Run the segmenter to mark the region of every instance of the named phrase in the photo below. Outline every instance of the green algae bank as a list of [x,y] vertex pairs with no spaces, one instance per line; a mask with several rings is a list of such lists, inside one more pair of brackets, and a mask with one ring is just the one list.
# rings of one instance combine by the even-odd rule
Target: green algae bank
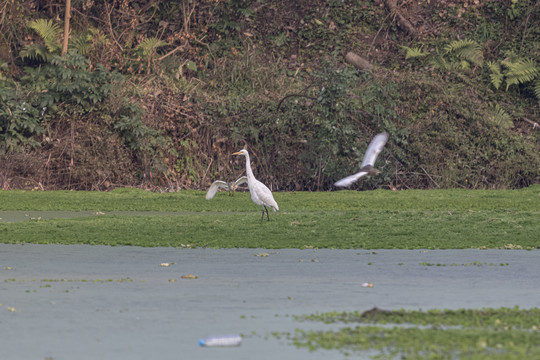
[[134,189],[118,189],[108,193],[55,191],[47,192],[0,191],[0,243],[86,244],[148,246],[243,248],[398,248],[403,249],[510,248],[536,249],[540,244],[540,184],[518,190],[413,190],[396,192],[381,190],[367,192],[349,191],[310,193],[311,192],[274,193],[281,210],[267,223],[261,224],[258,215],[259,208],[251,202],[249,193],[237,191],[233,197],[219,192],[214,199],[207,201],[203,191],[187,191],[160,194]]

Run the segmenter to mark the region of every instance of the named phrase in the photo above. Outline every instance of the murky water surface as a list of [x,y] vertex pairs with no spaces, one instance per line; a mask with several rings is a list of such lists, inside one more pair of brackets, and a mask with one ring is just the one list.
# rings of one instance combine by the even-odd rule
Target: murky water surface
[[[271,333],[306,329],[326,329],[332,325],[296,322],[291,316],[318,312],[367,310],[375,306],[384,309],[404,309],[507,307],[519,306],[525,308],[540,306],[540,251],[478,250],[387,250],[201,249],[150,248],[71,245],[0,245],[0,350],[4,359],[127,359],[281,359],[343,359],[344,355],[336,351],[310,351],[296,348],[283,339],[276,339]],[[200,348],[197,340],[208,335],[238,333],[245,335],[242,346],[234,348]],[[361,287],[364,282],[373,283],[373,288]]]

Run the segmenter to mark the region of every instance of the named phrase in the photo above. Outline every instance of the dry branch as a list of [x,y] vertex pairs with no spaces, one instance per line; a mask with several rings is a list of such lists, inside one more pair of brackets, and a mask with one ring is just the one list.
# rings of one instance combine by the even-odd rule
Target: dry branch
[[405,31],[412,36],[416,38],[417,31],[410,21],[406,18],[399,12],[396,0],[384,0],[384,3],[387,9],[393,14],[395,14],[396,22],[399,28]]
[[540,124],[536,122],[531,120],[524,117],[522,117],[523,120],[527,122],[533,126],[533,129],[540,130]]
[[166,58],[167,57],[175,53],[180,50],[183,50],[184,46],[185,45],[180,45],[175,48],[162,56],[157,59],[159,62]]

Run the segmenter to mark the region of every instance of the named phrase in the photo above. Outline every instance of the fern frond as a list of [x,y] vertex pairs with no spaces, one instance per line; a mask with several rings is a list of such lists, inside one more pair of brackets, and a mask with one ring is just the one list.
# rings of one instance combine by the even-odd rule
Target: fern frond
[[537,99],[540,101],[540,77],[535,81],[534,85],[533,90]]
[[88,41],[93,43],[98,46],[101,45],[105,46],[109,45],[109,40],[106,34],[101,31],[100,29],[94,28],[89,28],[87,37]]
[[489,120],[495,123],[499,126],[505,129],[510,129],[513,125],[512,117],[500,106],[498,104],[494,104],[496,105],[490,109],[488,119],[489,117]]
[[54,53],[60,50],[61,46],[58,40],[62,32],[59,23],[53,23],[52,20],[42,19],[38,19],[30,22],[29,27],[36,31],[43,40],[47,49],[50,53]]
[[503,81],[504,77],[504,76],[501,71],[501,67],[499,63],[498,62],[494,62],[488,61],[487,64],[491,72],[490,76],[492,85],[496,88],[494,89],[499,89]]
[[478,45],[475,41],[466,39],[462,40],[456,40],[445,46],[445,49],[446,53],[456,52],[464,48],[469,48],[474,47]]
[[465,60],[461,60],[460,63],[461,69],[465,70],[470,69],[470,62],[469,62]]
[[166,42],[155,37],[151,37],[144,40],[137,46],[135,50],[140,51],[141,51],[144,57],[148,57],[152,55],[158,48],[168,45]]
[[88,28],[87,30],[73,34],[70,40],[70,44],[73,48],[77,49],[78,53],[86,56],[90,52],[92,48],[103,46],[107,46],[109,43],[108,37],[98,29],[92,28]]
[[514,62],[506,61],[502,63],[508,70],[505,75],[506,75],[506,85],[507,83],[506,91],[512,85],[517,85],[521,84],[526,83],[533,80],[537,77],[539,73],[539,69],[536,65],[533,60],[529,59],[521,59]]
[[428,62],[429,66],[430,66],[436,69],[445,70],[449,70],[452,68],[452,64],[450,64],[447,60],[440,56],[436,56],[431,58],[430,58]]
[[51,54],[49,52],[45,45],[41,44],[33,44],[25,46],[21,51],[20,55],[23,60],[27,59],[31,60],[36,61],[46,62]]
[[481,45],[474,41],[465,39],[466,40],[457,40],[452,42],[445,47],[446,53],[454,53],[460,58],[468,61],[478,66],[482,66],[484,58]]
[[420,58],[425,56],[429,54],[425,52],[423,52],[421,48],[412,48],[405,46],[400,45],[400,47],[406,51],[405,59],[407,60],[409,59]]
[[91,45],[89,40],[90,40],[87,32],[82,32],[84,33],[76,33],[72,35],[70,41],[70,45],[77,50],[79,54],[84,55],[86,56],[88,53]]

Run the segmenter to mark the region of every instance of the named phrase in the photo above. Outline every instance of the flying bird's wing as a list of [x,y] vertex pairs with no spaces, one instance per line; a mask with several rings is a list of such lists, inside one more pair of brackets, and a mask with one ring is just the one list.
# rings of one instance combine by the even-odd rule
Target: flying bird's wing
[[389,135],[385,132],[386,133],[381,133],[375,136],[369,145],[364,156],[361,166],[363,168],[368,165],[374,166],[374,164],[378,156],[384,147],[388,139]]
[[248,180],[246,176],[243,176],[239,178],[234,182],[233,187],[235,189],[240,185],[246,183],[247,183]]
[[213,182],[208,190],[206,195],[206,199],[208,200],[212,199],[215,195],[219,188],[228,188],[228,184],[226,182],[219,180],[217,180]]
[[337,187],[348,187],[357,181],[363,176],[367,174],[368,174],[368,172],[362,171],[344,178],[338,181],[334,184]]
[[[376,160],[379,154],[382,150],[388,139],[389,135],[385,132],[386,133],[381,133],[375,136],[369,145],[364,156],[361,166],[361,169],[365,169],[367,165],[368,166],[373,167]],[[349,176],[337,181],[334,185],[337,187],[347,187],[351,185],[363,176],[367,175],[369,171],[361,171],[357,173]]]

